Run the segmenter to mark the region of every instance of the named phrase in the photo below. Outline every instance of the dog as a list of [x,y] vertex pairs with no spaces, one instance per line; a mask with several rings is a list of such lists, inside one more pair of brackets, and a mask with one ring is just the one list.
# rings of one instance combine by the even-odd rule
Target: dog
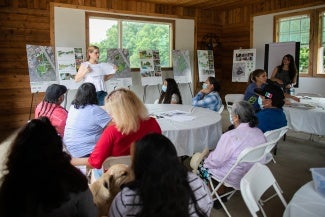
[[93,195],[94,202],[98,209],[98,216],[108,216],[109,209],[114,198],[120,190],[122,184],[126,183],[132,180],[131,171],[127,165],[123,164],[115,164],[110,167],[100,178],[90,185],[90,189]]

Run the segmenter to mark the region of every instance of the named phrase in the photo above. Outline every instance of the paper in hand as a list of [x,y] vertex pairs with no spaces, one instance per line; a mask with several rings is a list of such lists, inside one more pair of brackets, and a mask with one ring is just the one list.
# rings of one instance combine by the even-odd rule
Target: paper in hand
[[114,69],[114,65],[110,63],[100,63],[101,70],[104,75],[114,74],[116,73],[116,69]]

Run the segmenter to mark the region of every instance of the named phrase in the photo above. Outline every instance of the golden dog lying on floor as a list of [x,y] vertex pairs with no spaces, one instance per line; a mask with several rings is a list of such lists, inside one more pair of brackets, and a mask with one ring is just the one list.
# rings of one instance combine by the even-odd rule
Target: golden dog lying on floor
[[109,209],[113,200],[116,195],[120,190],[121,185],[125,183],[131,181],[132,177],[130,170],[128,166],[124,164],[115,164],[109,168],[109,170],[104,173],[100,178],[90,185],[90,189],[93,195],[94,202],[98,208],[98,216],[108,216]]

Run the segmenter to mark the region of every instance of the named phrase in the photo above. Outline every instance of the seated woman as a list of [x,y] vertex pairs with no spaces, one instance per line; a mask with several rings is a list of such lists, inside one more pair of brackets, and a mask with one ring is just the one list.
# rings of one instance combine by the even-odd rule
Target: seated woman
[[177,84],[175,80],[171,78],[168,78],[164,80],[160,97],[158,101],[159,104],[182,104],[182,98]]
[[111,121],[111,117],[107,113],[107,112],[98,105],[98,103],[95,86],[91,83],[83,83],[78,89],[75,98],[72,102],[69,111],[63,139],[69,153],[74,157],[85,157],[90,155],[93,150],[95,145],[107,124]]
[[[217,178],[219,182],[235,163],[239,155],[245,148],[252,147],[265,143],[266,139],[262,131],[257,126],[258,121],[253,106],[249,102],[245,101],[234,102],[231,113],[232,121],[234,125],[235,129],[228,131],[222,135],[214,151],[212,151],[204,161],[200,163],[199,170],[200,174],[203,179],[208,179],[211,174]],[[230,186],[236,189],[240,189],[240,180],[247,172],[251,168],[252,164],[246,163],[247,164],[242,164],[233,170],[232,174],[225,182]]]
[[169,139],[162,135],[156,134],[148,134],[132,146],[132,167],[134,174],[134,181],[127,183],[114,199],[109,212],[109,217],[124,216],[146,216],[165,217],[194,216],[209,216],[213,205],[209,190],[203,181],[193,173],[189,172],[180,162],[177,156],[176,149]]
[[105,108],[112,118],[112,124],[108,125],[101,136],[89,158],[77,158],[72,160],[73,165],[87,165],[94,168],[101,168],[102,164],[107,157],[112,156],[121,156],[130,155],[130,147],[133,142],[138,140],[149,133],[157,133],[161,134],[161,129],[155,118],[149,117],[147,109],[140,99],[131,91],[127,89],[121,88],[111,92],[107,97],[105,101]]
[[49,217],[66,216],[79,216],[92,217],[97,216],[97,209],[93,201],[92,193],[89,191],[87,178],[76,168],[70,164],[71,157],[67,153],[63,151],[62,139],[51,124],[48,118],[42,117],[30,121],[21,129],[11,145],[9,151],[8,159],[5,166],[4,175],[1,180],[2,184],[0,188],[0,217],[7,217],[45,216]]
[[248,87],[246,89],[244,99],[245,100],[252,104],[256,112],[257,112],[261,109],[259,104],[258,103],[258,96],[254,91],[255,88],[263,88],[266,83],[267,79],[267,75],[265,70],[261,69],[256,69],[250,74],[248,83],[249,83]]
[[202,88],[192,100],[192,105],[194,106],[206,108],[218,112],[222,104],[222,101],[220,96],[218,92],[220,91],[220,85],[216,80],[214,77],[208,77],[206,81],[203,84]]

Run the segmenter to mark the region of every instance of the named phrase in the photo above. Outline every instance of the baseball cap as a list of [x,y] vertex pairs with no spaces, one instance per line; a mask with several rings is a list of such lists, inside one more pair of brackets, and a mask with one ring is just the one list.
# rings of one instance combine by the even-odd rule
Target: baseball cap
[[50,103],[56,103],[59,97],[67,92],[67,90],[66,86],[57,84],[53,84],[49,86],[48,86],[47,90],[46,88],[45,96],[44,100]]
[[268,84],[263,87],[265,88],[255,88],[254,91],[256,93],[259,95],[263,96],[267,99],[271,99],[272,101],[272,105],[281,109],[284,104],[284,94],[282,89],[278,86],[272,84]]

